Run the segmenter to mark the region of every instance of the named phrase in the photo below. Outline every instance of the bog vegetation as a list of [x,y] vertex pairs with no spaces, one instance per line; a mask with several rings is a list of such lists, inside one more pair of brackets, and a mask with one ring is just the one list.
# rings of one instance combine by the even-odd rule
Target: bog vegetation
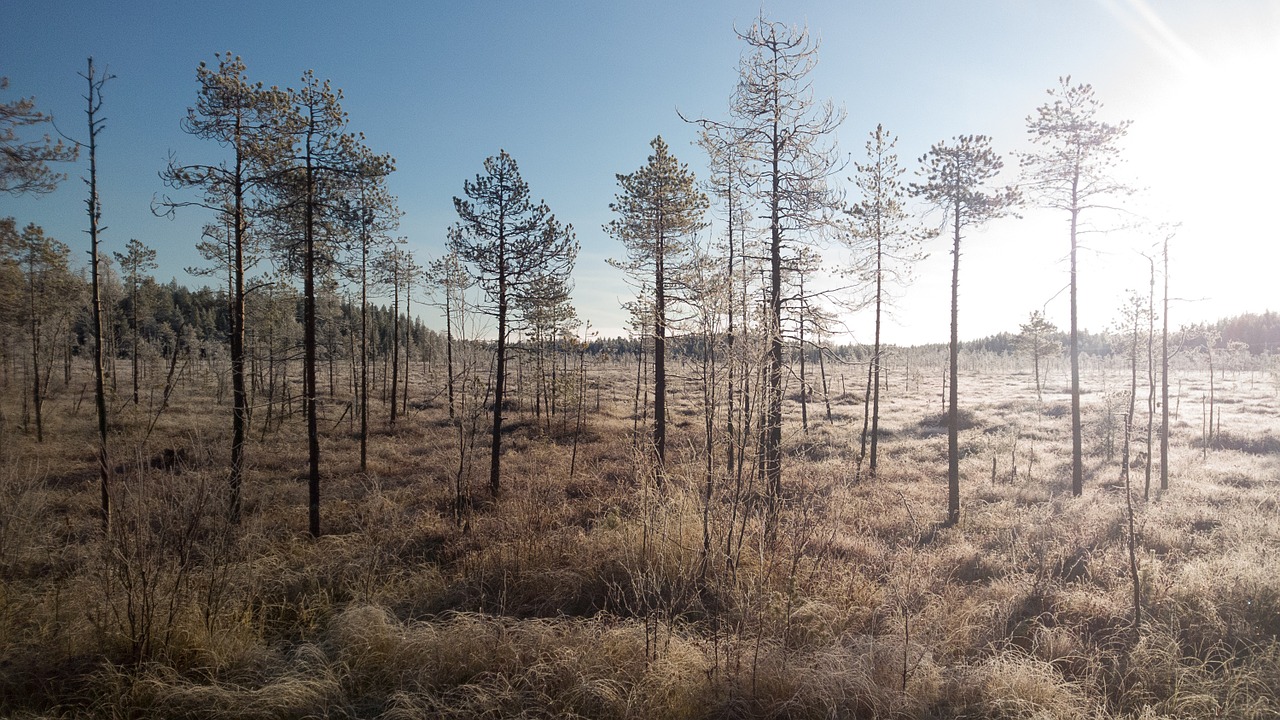
[[[201,212],[210,220],[200,244],[215,290],[155,282],[156,251],[134,239],[113,255],[99,251],[95,155],[109,77],[89,66],[86,142],[20,141],[19,129],[48,121],[28,99],[2,105],[0,191],[48,193],[61,179],[54,164],[88,154],[90,266],[81,272],[68,245],[10,217],[0,224],[0,714],[16,717],[500,717],[1269,718],[1280,714],[1280,507],[1280,371],[1269,353],[1280,325],[1271,314],[1170,330],[1166,266],[1174,229],[1162,228],[1112,327],[1092,335],[1075,325],[1075,218],[1129,192],[1114,176],[1125,121],[1105,122],[1091,88],[1064,78],[1027,120],[1038,148],[1022,157],[1020,182],[995,186],[1003,164],[983,135],[936,143],[910,183],[888,130],[873,130],[863,160],[844,168],[832,137],[844,114],[809,91],[817,47],[803,29],[761,20],[743,32],[742,78],[725,118],[697,118],[712,177],[698,179],[659,136],[646,166],[617,176],[616,261],[636,284],[629,338],[598,338],[570,303],[577,235],[538,200],[505,150],[462,179],[446,256],[417,259],[396,232],[400,211],[384,182],[396,165],[348,129],[340,92],[307,73],[296,90],[262,86],[229,54],[197,70],[198,93],[182,127],[209,142],[208,157],[172,159],[156,213]],[[960,344],[960,245],[968,230],[1006,215],[1026,201],[1071,214],[1071,326],[1062,332],[1037,311],[1014,333]],[[880,320],[939,226],[954,251],[950,344],[906,349],[880,343]],[[837,323],[855,306],[875,307],[868,345],[838,344]],[[817,239],[836,240],[854,260],[830,282]],[[837,190],[846,171],[856,200]],[[912,197],[941,211],[920,215]]]

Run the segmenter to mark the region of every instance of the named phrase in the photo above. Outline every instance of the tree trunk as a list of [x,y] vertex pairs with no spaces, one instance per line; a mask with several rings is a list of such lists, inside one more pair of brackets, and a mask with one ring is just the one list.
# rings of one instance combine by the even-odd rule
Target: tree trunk
[[[230,277],[232,288],[230,312],[231,330],[230,346],[233,398],[231,458],[229,472],[229,497],[228,512],[231,522],[238,524],[241,519],[241,494],[249,408],[245,379],[246,300],[245,295],[244,249],[247,231],[244,204],[243,172],[244,155],[241,119],[237,115],[235,133],[235,164],[233,184],[233,219]],[[270,414],[269,403],[268,426]]]
[[654,423],[653,436],[655,463],[655,478],[659,489],[663,486],[665,475],[666,414],[666,374],[665,370],[666,348],[666,312],[663,239],[659,230],[655,255],[655,300],[654,313],[655,319],[653,364],[654,362]]
[[1162,328],[1161,393],[1162,414],[1160,440],[1160,490],[1167,490],[1169,486],[1168,467],[1169,445],[1169,382],[1168,371],[1169,367],[1168,336],[1168,309],[1169,305],[1168,286],[1168,237],[1166,237],[1163,246],[1164,282]]
[[309,530],[312,537],[319,537],[321,533],[320,516],[320,451],[318,433],[316,346],[315,249],[315,236],[314,219],[316,200],[316,180],[309,155],[306,170],[306,193],[304,235],[304,393],[308,441],[308,481],[309,503],[308,508]]
[[949,376],[948,441],[948,492],[947,525],[954,526],[960,522],[960,488],[958,434],[959,424],[958,401],[958,280],[960,249],[960,211],[958,203],[955,210],[955,226],[954,233],[949,364]]
[[399,362],[400,316],[399,312],[400,268],[400,260],[398,254],[393,261],[394,265],[392,278],[393,288],[392,353],[390,360],[391,373],[389,426],[394,430],[397,419],[399,368]]
[[1150,278],[1149,285],[1148,308],[1147,358],[1148,392],[1144,473],[1144,500],[1149,500],[1152,476],[1152,457],[1153,431],[1156,397],[1154,355],[1154,299],[1155,277],[1154,260],[1148,257],[1150,265]]
[[368,435],[369,354],[368,341],[368,302],[367,295],[368,283],[367,272],[369,241],[366,228],[362,228],[361,259],[361,325],[359,409],[360,419],[360,473],[367,473]]
[[91,248],[91,297],[93,314],[95,391],[98,432],[98,458],[99,464],[101,525],[105,534],[110,529],[112,512],[110,494],[111,471],[108,454],[106,409],[103,358],[103,306],[101,296],[99,229],[101,211],[96,181],[96,138],[102,122],[95,117],[101,103],[100,88],[109,76],[98,78],[95,73],[93,59],[89,57],[87,78],[89,87],[87,98],[88,108],[90,173],[88,207]]
[[506,353],[508,306],[505,236],[500,236],[498,255],[498,324],[494,384],[494,395],[489,486],[491,495],[496,498],[501,491],[500,473],[501,436],[505,395]]
[[783,342],[781,324],[782,298],[781,294],[782,276],[781,248],[782,244],[781,211],[781,148],[780,129],[775,118],[772,130],[772,151],[770,177],[770,283],[768,291],[768,310],[767,327],[769,334],[769,350],[767,368],[767,406],[764,429],[763,468],[770,500],[771,523],[776,520],[777,507],[781,494],[782,384]]
[[452,330],[453,324],[451,302],[452,288],[446,285],[445,292],[446,345],[447,376],[446,380],[449,408],[449,419],[454,422],[456,416],[455,393],[455,377],[453,351],[453,335]]
[[804,335],[805,323],[805,305],[803,285],[803,279],[800,279],[800,305],[801,309],[798,328],[799,370],[799,377],[801,406],[802,432],[808,435],[808,423],[807,404],[808,388],[806,374],[806,365]]
[[1070,223],[1070,327],[1069,333],[1071,376],[1072,450],[1072,495],[1079,497],[1083,491],[1083,459],[1078,334],[1078,295],[1077,272],[1077,224],[1079,211],[1077,202],[1076,181],[1073,181],[1072,200],[1072,209]]
[[875,477],[878,467],[878,430],[880,395],[880,381],[882,354],[881,343],[883,292],[883,253],[878,239],[876,258],[877,267],[876,274],[876,301],[874,329],[872,399],[869,475]]
[[136,407],[139,403],[139,365],[138,361],[139,339],[139,334],[137,300],[138,288],[136,265],[133,269],[133,276],[131,284],[131,315],[132,347],[131,352],[132,370],[132,402]]

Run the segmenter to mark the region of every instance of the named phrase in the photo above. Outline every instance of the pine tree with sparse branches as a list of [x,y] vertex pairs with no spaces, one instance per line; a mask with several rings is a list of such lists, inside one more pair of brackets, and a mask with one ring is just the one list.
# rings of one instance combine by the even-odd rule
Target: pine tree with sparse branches
[[882,359],[881,338],[883,312],[891,300],[888,284],[903,284],[909,276],[910,265],[924,258],[919,246],[932,233],[916,224],[905,208],[907,190],[900,180],[907,170],[899,165],[895,147],[898,139],[878,124],[866,144],[866,163],[855,163],[856,174],[852,179],[861,194],[861,200],[845,209],[850,221],[850,232],[846,238],[856,256],[852,274],[872,285],[874,312],[874,333],[872,353],[868,370],[867,392],[864,396],[864,419],[859,456],[859,469],[864,456],[869,460],[868,473],[874,477],[878,467],[879,415]]
[[920,160],[923,183],[911,183],[911,193],[921,198],[941,212],[952,230],[953,254],[949,358],[948,453],[948,492],[947,525],[956,525],[960,522],[959,477],[958,351],[959,347],[958,320],[959,273],[961,242],[964,233],[1009,213],[1019,201],[1018,193],[1012,188],[986,189],[987,184],[1003,170],[1003,160],[992,150],[989,137],[981,135],[958,136],[949,144],[944,142],[936,143]]
[[1069,217],[1070,262],[1070,312],[1069,349],[1071,369],[1072,456],[1072,494],[1079,497],[1083,490],[1083,463],[1078,330],[1078,238],[1080,234],[1099,230],[1081,224],[1081,214],[1117,209],[1110,204],[1131,193],[1131,188],[1113,177],[1120,160],[1119,142],[1126,134],[1131,122],[1107,123],[1098,117],[1102,107],[1089,84],[1071,84],[1070,75],[1060,79],[1059,87],[1047,91],[1051,99],[1027,119],[1028,132],[1038,149],[1021,155],[1022,186],[1030,201],[1043,207],[1067,213]]

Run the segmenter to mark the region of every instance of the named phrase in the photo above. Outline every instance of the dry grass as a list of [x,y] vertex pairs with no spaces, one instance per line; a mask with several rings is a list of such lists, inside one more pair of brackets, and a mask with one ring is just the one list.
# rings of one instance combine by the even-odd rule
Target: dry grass
[[[298,416],[276,431],[252,436],[243,525],[230,528],[221,517],[229,408],[217,406],[210,381],[189,376],[145,445],[148,410],[125,405],[115,420],[117,528],[106,538],[98,531],[90,416],[75,384],[49,399],[49,440],[41,445],[8,419],[0,475],[0,714],[16,717],[492,717],[1265,718],[1280,715],[1280,483],[1280,408],[1271,376],[1245,373],[1216,380],[1222,431],[1207,450],[1201,447],[1202,369],[1182,369],[1169,491],[1142,501],[1142,468],[1134,469],[1144,624],[1135,630],[1118,460],[1105,462],[1098,431],[1121,375],[1098,360],[1085,365],[1093,443],[1084,498],[1069,496],[1069,426],[1059,368],[1040,402],[1027,374],[1004,359],[965,359],[961,381],[963,523],[943,528],[945,453],[935,369],[918,360],[885,398],[879,476],[854,482],[860,398],[848,392],[833,398],[833,424],[816,401],[806,433],[791,402],[784,439],[787,493],[775,524],[768,523],[758,488],[719,476],[710,505],[704,499],[700,394],[690,380],[673,394],[668,483],[658,490],[632,431],[633,365],[605,360],[589,369],[603,400],[589,415],[571,478],[572,426],[514,407],[500,499],[486,497],[483,454],[466,481],[474,500],[461,524],[453,515],[458,436],[440,401],[413,406],[393,433],[376,417],[368,473],[361,474],[341,402],[325,403],[323,539],[305,537],[305,446]],[[0,398],[6,418],[20,417],[16,387]],[[858,386],[832,369],[832,388]]]

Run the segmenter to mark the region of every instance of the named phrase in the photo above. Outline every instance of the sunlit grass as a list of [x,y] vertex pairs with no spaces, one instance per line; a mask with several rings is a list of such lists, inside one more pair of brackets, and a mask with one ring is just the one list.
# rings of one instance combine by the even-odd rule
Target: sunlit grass
[[[862,404],[855,392],[833,399],[831,424],[820,401],[810,406],[807,434],[794,403],[787,404],[785,495],[776,526],[768,526],[759,485],[746,474],[740,503],[717,446],[712,502],[705,502],[700,394],[690,378],[672,398],[671,463],[664,488],[656,488],[632,414],[634,367],[612,361],[589,367],[592,379],[605,384],[573,458],[573,424],[514,409],[500,498],[487,496],[487,436],[465,483],[473,502],[456,518],[457,428],[447,422],[442,400],[412,408],[392,433],[377,402],[366,474],[341,401],[322,403],[324,538],[306,537],[305,443],[297,414],[278,431],[253,427],[242,526],[230,528],[221,516],[229,409],[195,376],[143,444],[151,416],[141,409],[118,416],[117,535],[99,537],[90,418],[71,387],[50,400],[50,440],[41,444],[9,422],[0,490],[0,713],[17,716],[278,717],[883,717],[906,718],[1272,717],[1280,711],[1280,497],[1276,385],[1265,375],[1229,372],[1215,382],[1223,429],[1207,449],[1201,446],[1202,369],[1182,370],[1168,489],[1143,500],[1143,467],[1133,468],[1143,624],[1134,628],[1118,453],[1109,463],[1092,434],[1084,497],[1069,496],[1069,415],[1058,387],[1037,401],[1030,376],[1000,360],[985,368],[974,360],[962,375],[962,523],[944,528],[946,442],[939,426],[941,388],[912,380],[886,396],[878,476],[855,473]],[[1094,365],[1087,383],[1115,389],[1123,379]],[[1107,393],[1085,396],[1094,431]],[[180,453],[181,467],[155,466],[166,450]]]

